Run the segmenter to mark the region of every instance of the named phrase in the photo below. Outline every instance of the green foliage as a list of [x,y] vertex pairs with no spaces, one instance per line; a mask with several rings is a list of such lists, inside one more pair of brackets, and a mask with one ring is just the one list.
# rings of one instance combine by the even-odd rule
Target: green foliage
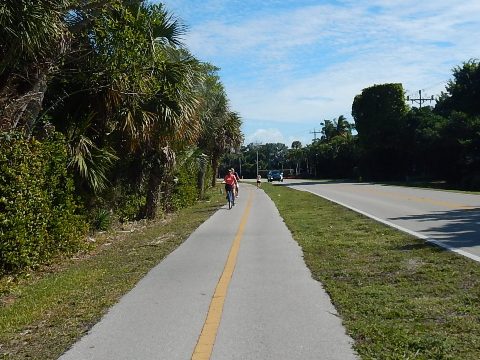
[[2,42],[2,46],[0,46],[0,76],[8,69],[24,70],[21,67],[27,62],[40,59],[50,58],[58,48],[61,43],[66,32],[66,28],[65,24],[62,20],[64,13],[70,2],[67,0],[48,1],[26,0],[19,1],[15,0],[4,0],[0,5],[0,38]]
[[105,231],[109,229],[112,223],[111,213],[108,210],[104,209],[97,209],[95,210],[93,219],[92,224],[91,224],[95,230]]
[[364,153],[361,165],[368,177],[375,178],[382,178],[386,179],[402,175],[405,171],[404,157],[403,140],[404,118],[408,110],[404,98],[404,92],[401,84],[383,84],[373,86],[363,89],[361,94],[355,97],[352,107],[352,115],[355,121],[355,127],[358,132],[358,139]]
[[[122,180],[103,191],[95,195],[95,197],[87,200],[89,204],[89,212],[90,226],[92,230],[106,230],[118,222],[123,223],[139,219],[141,212],[144,209],[146,200],[143,188],[138,186],[132,179],[127,179],[125,173],[119,178]],[[131,171],[132,167],[128,163],[122,171]]]
[[404,146],[408,154],[407,158],[409,162],[408,169],[409,176],[419,179],[434,178],[441,178],[445,176],[445,172],[450,166],[449,158],[453,155],[448,150],[448,145],[452,139],[448,135],[445,139],[446,131],[447,119],[434,113],[430,107],[424,107],[422,108],[412,108],[405,117],[405,139]]
[[176,209],[184,208],[193,204],[198,200],[200,192],[199,185],[197,180],[201,169],[196,153],[183,154],[183,159],[181,159],[180,163],[177,167],[175,174],[175,184],[172,196],[172,200],[173,208]]
[[447,93],[443,93],[436,105],[436,111],[444,116],[448,116],[452,111],[463,112],[469,115],[476,116],[480,116],[480,61],[472,59],[453,69],[453,78],[448,83],[446,87]]
[[327,139],[322,139],[315,142],[308,146],[306,150],[309,158],[314,167],[314,171],[319,177],[330,178],[352,178],[354,175],[354,169],[358,160],[358,150],[356,138],[352,136],[345,136],[337,135]]
[[[107,209],[122,221],[138,219],[140,207],[144,209],[142,216],[153,218],[160,198],[165,209],[183,207],[198,195],[186,188],[187,194],[172,196],[171,180],[179,150],[200,148],[208,157],[208,163],[215,162],[233,147],[238,147],[242,140],[240,116],[229,108],[227,97],[214,66],[200,63],[181,42],[186,29],[163,5],[143,0],[82,1],[64,0],[55,1],[9,0],[0,6],[0,38],[5,39],[4,46],[0,46],[0,74],[4,81],[0,82],[0,130],[23,127],[28,134],[40,132],[39,127],[48,119],[55,129],[66,136],[69,151],[68,168],[73,174],[76,188],[90,212],[93,226],[104,228],[105,218],[96,209]],[[118,163],[128,158],[135,158],[140,166],[133,175],[117,172]],[[130,178],[135,178],[135,191],[125,186]],[[206,166],[201,174],[215,175]],[[176,191],[180,192],[184,184],[180,173],[180,185]],[[121,193],[113,194],[112,189],[119,188]],[[160,197],[160,189],[167,191]]]
[[[259,144],[251,143],[246,146],[242,147],[239,154],[229,154],[224,157],[220,169],[220,173],[222,176],[226,174],[228,168],[234,167],[238,173],[245,178],[255,178],[257,174],[257,153],[258,155],[258,168],[263,177],[268,171],[268,170],[285,168],[289,160],[289,151],[286,145],[282,143],[273,143]],[[241,164],[241,175],[240,172],[240,162]]]
[[97,146],[92,139],[87,136],[87,129],[90,125],[91,120],[91,116],[84,119],[77,119],[77,124],[70,127],[67,131],[67,137],[69,153],[69,168],[73,169],[77,178],[77,183],[85,183],[87,187],[95,193],[105,189],[109,183],[107,176],[108,172],[118,158],[113,152],[113,150],[106,146],[102,147]]
[[407,107],[404,98],[404,92],[401,84],[384,84],[380,85],[376,85],[363,89],[361,94],[355,97],[352,107],[352,115],[355,121],[355,126],[358,133],[359,139],[363,146],[384,148],[387,146],[392,146],[391,141],[398,142],[397,137],[403,117],[407,112]]
[[9,271],[34,266],[49,259],[60,252],[74,252],[82,246],[82,238],[86,230],[84,219],[78,215],[78,207],[74,198],[74,185],[66,170],[67,150],[63,138],[57,134],[41,142],[34,139],[26,140],[17,134],[8,133],[0,135],[0,271]]
[[139,215],[144,207],[146,201],[145,196],[139,193],[133,194],[123,194],[120,200],[115,209],[116,215],[120,222],[126,222],[136,220],[139,218]]
[[446,177],[451,183],[460,184],[463,189],[480,189],[480,184],[479,180],[480,176],[480,116],[470,116],[464,113],[455,111],[450,114],[444,132],[445,147],[443,152],[449,158],[446,158],[448,167],[445,172]]

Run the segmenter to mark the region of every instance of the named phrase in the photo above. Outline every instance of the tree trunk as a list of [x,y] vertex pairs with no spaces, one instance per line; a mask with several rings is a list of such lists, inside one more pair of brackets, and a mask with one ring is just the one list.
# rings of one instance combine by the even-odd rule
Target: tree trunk
[[47,90],[49,70],[47,64],[43,64],[32,71],[35,75],[26,80],[16,75],[11,75],[6,84],[1,90],[0,99],[0,130],[6,131],[19,128],[23,128],[29,134],[42,108],[43,99]]
[[146,202],[143,217],[149,219],[154,219],[156,216],[160,199],[160,188],[162,176],[162,172],[161,165],[155,160],[150,172],[147,187]]
[[214,187],[216,186],[216,182],[218,169],[219,165],[219,157],[217,156],[213,156],[212,159],[212,170],[213,170],[211,186]]
[[208,156],[204,154],[202,154],[197,158],[198,164],[197,186],[199,190],[199,197],[200,199],[204,199],[205,193],[205,182],[206,172],[207,168]]
[[151,158],[151,168],[147,185],[147,195],[144,213],[144,217],[148,219],[153,219],[156,217],[160,200],[164,201],[164,208],[169,210],[170,204],[166,203],[169,201],[169,197],[165,196],[161,199],[161,190],[163,189],[166,195],[169,190],[166,181],[168,176],[175,165],[175,152],[167,145],[162,147],[157,151],[153,151]]
[[197,183],[199,190],[199,197],[200,199],[204,199],[205,191],[205,167],[201,165],[197,176]]

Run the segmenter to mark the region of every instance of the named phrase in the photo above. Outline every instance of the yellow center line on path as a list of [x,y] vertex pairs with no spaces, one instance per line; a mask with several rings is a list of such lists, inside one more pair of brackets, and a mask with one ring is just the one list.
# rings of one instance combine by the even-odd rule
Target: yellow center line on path
[[241,221],[228,256],[223,272],[216,287],[213,297],[211,301],[206,319],[202,330],[191,358],[191,360],[209,360],[211,356],[217,333],[220,323],[224,304],[229,284],[234,271],[240,246],[240,244],[250,211],[253,199],[253,192],[250,190],[246,208],[242,216]]

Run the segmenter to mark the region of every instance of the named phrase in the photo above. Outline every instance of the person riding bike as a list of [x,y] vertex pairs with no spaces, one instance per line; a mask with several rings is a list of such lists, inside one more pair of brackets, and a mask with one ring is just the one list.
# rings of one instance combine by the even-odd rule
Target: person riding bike
[[[235,204],[234,201],[235,198],[234,191],[237,181],[232,169],[229,169],[227,174],[225,175],[224,179],[225,185],[225,189],[227,194],[227,198],[232,204],[233,205]],[[229,192],[231,193],[231,200],[229,197]]]
[[232,169],[231,167],[232,172],[236,179],[236,184],[234,188],[234,193],[235,197],[238,197],[239,193],[239,182],[240,178],[238,174],[233,167]]

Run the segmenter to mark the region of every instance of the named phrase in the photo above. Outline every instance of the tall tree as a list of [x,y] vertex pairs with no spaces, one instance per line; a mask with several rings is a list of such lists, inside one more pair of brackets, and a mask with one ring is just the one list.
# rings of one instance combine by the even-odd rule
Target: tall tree
[[91,143],[99,149],[112,144],[116,152],[124,155],[133,153],[143,161],[142,174],[147,178],[147,203],[143,215],[153,219],[159,205],[160,184],[168,182],[175,162],[175,149],[181,149],[183,145],[194,143],[198,138],[201,127],[196,111],[198,104],[197,87],[203,78],[198,61],[183,48],[180,39],[186,29],[160,5],[150,4],[143,1],[112,1],[96,16],[77,38],[75,44],[77,52],[69,54],[62,72],[57,78],[49,96],[49,111],[57,120],[56,125],[66,131],[71,127],[75,127],[87,116],[90,126],[85,128],[83,136],[92,139]]
[[405,132],[404,145],[409,163],[408,170],[409,175],[428,179],[432,178],[436,179],[445,177],[445,173],[444,169],[450,167],[449,160],[453,154],[447,149],[447,145],[451,141],[444,138],[445,130],[447,123],[447,119],[434,113],[431,107],[411,108],[405,119]]
[[298,175],[300,172],[300,162],[301,162],[304,155],[304,152],[302,148],[302,143],[299,141],[293,141],[291,147],[291,148],[288,153],[288,156],[290,160],[294,162],[295,166],[295,175]]
[[364,152],[362,167],[368,177],[388,179],[404,175],[406,165],[404,159],[403,139],[405,114],[407,113],[407,106],[404,99],[404,91],[401,84],[382,84],[363,89],[361,94],[357,95],[354,99],[352,107],[352,114],[354,119],[360,145]]
[[334,120],[334,124],[336,124],[336,134],[345,137],[351,135],[352,131],[353,127],[354,128],[353,124],[349,123],[346,118],[345,116],[341,115],[338,117],[339,118]]
[[0,130],[8,130],[28,126],[40,111],[47,85],[49,74],[57,64],[69,41],[67,25],[64,20],[65,13],[71,2],[67,0],[53,1],[17,0],[4,0],[0,5]]
[[480,61],[472,59],[453,69],[453,79],[449,80],[446,87],[446,93],[442,93],[435,107],[436,112],[446,116],[453,111],[463,112],[469,115],[477,116],[480,115]]
[[206,79],[202,84],[200,90],[200,104],[199,113],[203,128],[200,140],[200,146],[210,159],[213,172],[211,182],[211,186],[215,186],[217,173],[219,168],[220,160],[223,155],[233,150],[239,150],[240,146],[243,141],[243,135],[241,132],[241,126],[242,122],[239,114],[230,110],[226,93],[223,86],[217,74],[218,68],[208,64],[204,64],[204,70],[206,73]]
[[42,105],[49,82],[58,69],[65,61],[65,56],[75,51],[72,47],[79,33],[91,24],[94,18],[120,0],[92,0],[88,1],[70,0],[4,0],[0,6],[0,130],[23,129],[27,134],[32,131],[36,118],[42,109]]
[[480,146],[479,141],[480,135],[479,131],[480,121],[480,61],[472,59],[453,69],[453,77],[446,86],[446,93],[442,93],[435,107],[434,112],[447,118],[442,137],[442,160],[445,165],[443,175],[450,182],[465,188],[480,188]]

